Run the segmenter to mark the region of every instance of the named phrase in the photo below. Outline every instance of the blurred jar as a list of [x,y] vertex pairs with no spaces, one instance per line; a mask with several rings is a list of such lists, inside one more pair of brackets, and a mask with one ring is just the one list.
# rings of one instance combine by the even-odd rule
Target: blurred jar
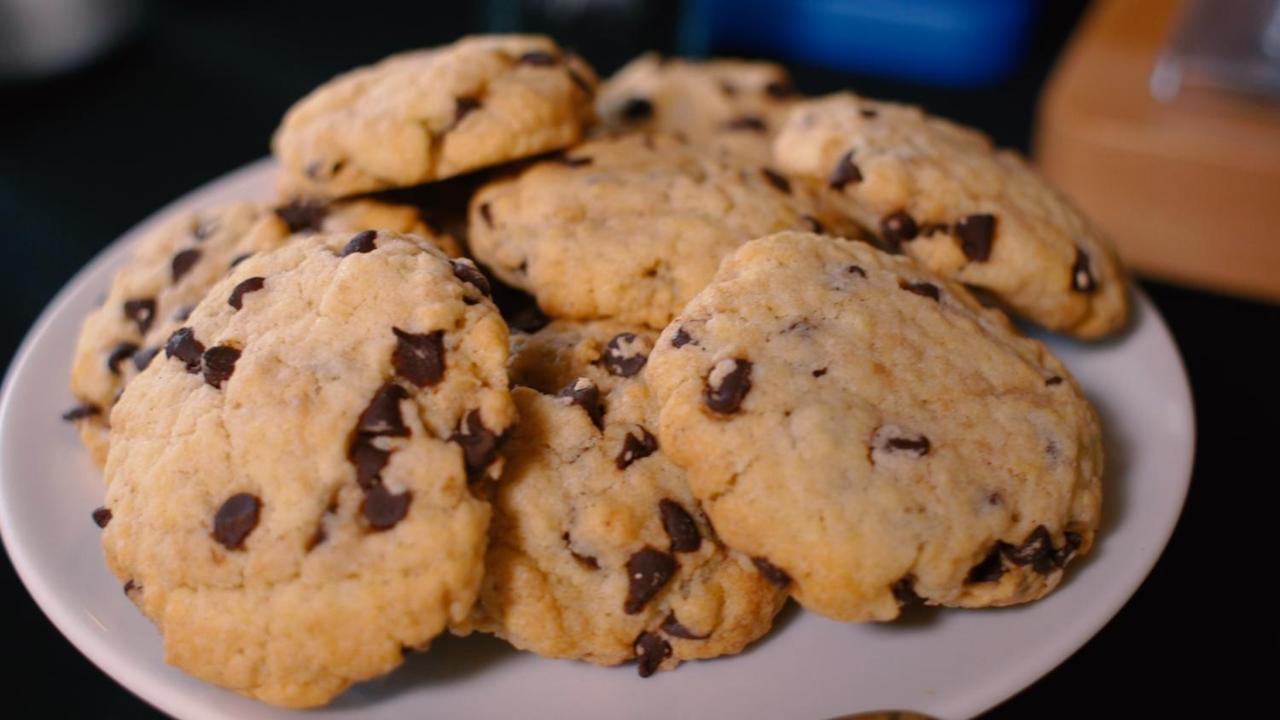
[[0,0],[0,81],[32,80],[72,70],[93,60],[111,48],[136,26],[141,15],[141,0]]

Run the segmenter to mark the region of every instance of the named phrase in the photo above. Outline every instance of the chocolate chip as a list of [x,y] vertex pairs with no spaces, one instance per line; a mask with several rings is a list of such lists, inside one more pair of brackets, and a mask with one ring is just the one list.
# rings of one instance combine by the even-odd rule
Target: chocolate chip
[[674,612],[669,612],[667,616],[660,627],[660,630],[670,636],[683,639],[692,640],[703,640],[709,638],[708,634],[700,635],[693,632],[681,624],[678,620]]
[[984,262],[989,259],[993,242],[996,218],[990,214],[974,214],[965,217],[956,222],[954,230],[960,241],[961,247],[966,257],[971,261]]
[[1053,561],[1060,568],[1065,566],[1066,564],[1079,548],[1083,541],[1082,536],[1078,533],[1071,531],[1064,531],[1064,543],[1062,547],[1054,551]]
[[636,461],[652,455],[658,448],[657,439],[643,427],[636,426],[640,433],[639,437],[629,431],[624,440],[622,449],[615,459],[615,465],[620,470],[624,470]]
[[412,499],[412,492],[407,490],[397,494],[393,494],[384,487],[381,483],[377,483],[366,492],[361,508],[362,513],[373,531],[384,531],[392,528],[405,517]]
[[768,168],[762,168],[761,172],[766,181],[776,189],[781,192],[789,194],[791,190],[790,182],[784,177],[778,173]]
[[589,97],[594,96],[594,88],[587,80],[571,67],[566,67],[567,73],[571,80],[583,93]]
[[679,327],[672,337],[671,341],[671,345],[676,348],[680,348],[694,341],[692,337],[683,327]]
[[537,305],[531,303],[504,315],[511,329],[519,332],[532,333],[536,332],[550,323],[551,319],[541,311]]
[[194,329],[187,327],[183,327],[174,332],[168,339],[164,348],[166,358],[175,357],[185,363],[187,372],[195,374],[200,371],[201,360],[204,352],[204,346],[195,338]]
[[350,447],[348,453],[348,459],[355,466],[357,483],[361,489],[367,492],[376,485],[380,484],[380,475],[390,459],[390,452],[379,448],[372,444],[372,439],[366,436],[357,435]]
[[966,578],[965,583],[998,582],[1004,573],[1004,569],[1000,544],[996,544],[985,558],[971,569]]
[[340,257],[345,257],[354,253],[369,253],[376,249],[375,239],[378,233],[373,230],[365,230],[353,236],[340,252]]
[[638,635],[633,645],[637,660],[639,677],[646,678],[652,676],[660,666],[663,661],[671,655],[672,651],[671,645],[657,633],[646,631]]
[[1045,380],[1046,386],[1055,386],[1060,384],[1064,382],[1063,378],[1055,375]]
[[232,269],[251,257],[254,254],[251,252],[247,252],[238,255],[231,260],[228,267],[228,270]]
[[455,113],[453,122],[449,129],[451,130],[457,127],[467,115],[481,107],[481,102],[478,98],[464,97],[459,97],[455,99]]
[[1091,292],[1097,289],[1097,281],[1092,273],[1089,256],[1081,249],[1077,247],[1075,260],[1072,267],[1072,289],[1079,292]]
[[295,200],[282,206],[275,208],[274,212],[278,218],[286,224],[290,233],[309,232],[317,232],[321,230],[328,211],[327,204]]
[[181,251],[173,256],[171,263],[172,282],[176,283],[191,270],[202,254],[200,250],[194,248]]
[[410,431],[403,419],[400,404],[410,396],[403,387],[389,381],[377,390],[366,409],[361,414],[357,423],[357,431],[367,436],[409,437]]
[[576,405],[584,410],[594,425],[598,428],[603,429],[603,408],[601,404],[598,387],[588,378],[580,377],[559,391],[557,397],[568,399],[572,405]]
[[1047,574],[1054,569],[1054,549],[1051,536],[1047,528],[1043,525],[1038,525],[1020,546],[1002,545],[1003,554],[1011,562],[1016,565],[1022,566],[1030,564],[1036,573]]
[[628,121],[639,121],[647,119],[653,116],[654,108],[652,104],[649,100],[642,98],[631,98],[624,103],[621,110],[621,114],[624,119]]
[[598,561],[595,557],[581,554],[573,550],[571,537],[568,531],[562,532],[562,539],[571,556],[580,564],[585,568],[592,570],[598,570],[600,566]]
[[458,279],[475,287],[486,297],[491,295],[491,286],[486,276],[470,261],[458,260],[452,260],[451,264],[454,274]]
[[812,376],[815,378],[819,378],[823,376],[828,373],[828,368],[824,367],[825,368],[820,368],[812,371]]
[[517,64],[521,64],[541,67],[557,65],[559,61],[558,58],[550,53],[542,51],[530,51],[521,55],[517,60]]
[[466,467],[473,478],[479,475],[496,459],[499,438],[484,425],[479,410],[470,410],[449,440],[461,446]]
[[145,335],[152,324],[156,310],[156,300],[149,298],[127,300],[123,304],[123,313],[126,318],[133,321],[137,326],[141,334]]
[[243,298],[245,294],[258,291],[264,287],[265,279],[262,277],[250,277],[235,286],[227,301],[229,305],[238,311],[242,308]]
[[557,158],[557,162],[565,166],[572,168],[588,166],[592,164],[593,158],[588,156],[578,157],[571,157],[564,155],[562,155]]
[[845,269],[849,274],[856,275],[863,278],[866,278],[866,273],[863,268],[857,265],[850,265]]
[[64,421],[72,422],[101,414],[101,408],[94,404],[90,404],[86,403],[75,406],[62,414],[61,417]]
[[766,94],[777,99],[782,99],[790,97],[795,93],[794,87],[789,79],[770,81],[764,88]]
[[206,382],[214,388],[220,388],[232,375],[241,353],[239,349],[224,345],[219,345],[208,349],[203,354],[203,375]]
[[214,518],[213,538],[229,550],[241,550],[245,539],[258,525],[261,502],[257,496],[249,493],[237,493],[226,500],[218,510]]
[[672,556],[651,547],[646,547],[631,556],[626,565],[629,584],[628,593],[624,605],[625,614],[637,614],[662,588],[676,572],[678,565]]
[[704,392],[704,402],[712,411],[723,414],[729,414],[737,412],[751,387],[752,362],[746,360],[733,358],[726,358],[715,364],[707,379]]
[[701,536],[693,517],[678,503],[664,497],[659,503],[659,508],[664,528],[671,541],[670,552],[695,552],[701,547]]
[[762,557],[753,557],[752,562],[760,573],[764,578],[778,587],[784,589],[789,587],[792,581],[791,576],[783,570],[766,559]]
[[140,348],[137,344],[126,342],[121,342],[114,347],[108,355],[105,363],[112,374],[119,375],[120,373],[119,365],[124,361],[130,358]]
[[930,442],[924,434],[913,435],[894,425],[884,425],[877,429],[873,435],[871,442],[873,448],[883,452],[910,455],[918,458],[927,455],[931,448]]
[[882,235],[887,243],[892,247],[896,248],[906,241],[914,239],[918,234],[918,227],[914,219],[904,211],[900,210],[886,216],[881,222]]
[[160,347],[150,347],[139,350],[132,357],[132,361],[136,369],[140,372],[146,369],[159,351]]
[[862,182],[863,178],[859,168],[853,161],[854,150],[849,150],[839,158],[829,178],[829,187],[840,191],[846,184]]
[[601,357],[601,361],[610,374],[621,377],[632,377],[643,368],[647,361],[648,354],[643,344],[635,333],[625,332],[614,336],[607,344],[604,352]]
[[423,334],[409,333],[393,326],[392,330],[397,340],[397,344],[392,355],[392,364],[397,374],[421,388],[435,385],[443,378],[445,371],[445,352],[442,329]]
[[910,605],[918,603],[921,599],[914,590],[915,578],[909,574],[896,581],[890,588],[892,593],[900,606]]
[[95,524],[100,528],[105,528],[111,520],[113,516],[111,510],[105,507],[99,507],[92,512],[92,518]]
[[900,288],[907,291],[935,301],[940,301],[940,289],[935,285],[928,282],[923,282],[913,283],[902,279],[899,284]]
[[490,203],[486,202],[479,206],[478,211],[487,227],[492,228],[494,224],[493,221]]
[[824,234],[826,233],[826,228],[819,220],[811,215],[804,214],[806,215],[802,215],[802,219],[807,225],[810,231],[815,233]]
[[766,133],[768,129],[766,123],[763,118],[753,115],[745,115],[733,119],[724,123],[723,128],[726,130],[741,131],[750,131],[762,133]]

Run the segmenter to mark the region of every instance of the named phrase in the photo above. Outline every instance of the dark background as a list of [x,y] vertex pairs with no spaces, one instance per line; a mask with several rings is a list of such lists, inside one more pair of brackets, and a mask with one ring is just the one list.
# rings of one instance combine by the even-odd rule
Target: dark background
[[[225,1],[158,4],[129,40],[95,65],[55,79],[0,87],[0,362],[6,366],[32,321],[62,285],[99,250],[149,213],[183,193],[268,152],[269,135],[290,103],[336,73],[403,49],[447,42],[462,34],[501,24],[489,11],[449,3],[316,0],[305,3]],[[1198,417],[1198,444],[1194,479],[1184,515],[1165,554],[1146,583],[1110,625],[1058,669],[993,712],[990,717],[1118,715],[1123,712],[1171,716],[1207,700],[1225,717],[1263,709],[1263,695],[1280,675],[1280,628],[1274,604],[1261,586],[1274,553],[1277,468],[1266,449],[1275,440],[1280,367],[1274,347],[1280,335],[1280,307],[1147,281],[1142,282],[1173,330],[1190,373]],[[0,563],[0,633],[15,664],[7,672],[3,714],[11,716],[153,717],[159,715],[90,664],[47,623],[4,558]],[[1028,150],[1038,91],[1083,8],[1081,2],[1050,2],[1042,16],[1027,61],[1016,75],[994,88],[972,91],[945,90],[792,66],[799,90],[815,94],[849,86],[869,95],[915,102],[991,133],[999,143]],[[674,9],[660,2],[622,32],[592,33],[581,27],[553,27],[562,43],[575,46],[605,74],[647,46],[671,50]]]

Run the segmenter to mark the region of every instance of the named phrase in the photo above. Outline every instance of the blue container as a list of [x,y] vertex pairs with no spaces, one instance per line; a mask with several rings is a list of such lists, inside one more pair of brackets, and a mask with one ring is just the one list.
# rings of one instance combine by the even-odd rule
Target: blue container
[[689,0],[682,37],[694,43],[704,38],[707,46],[688,50],[733,50],[846,71],[900,78],[930,84],[969,87],[996,84],[1016,69],[1026,49],[1040,5],[1039,0]]

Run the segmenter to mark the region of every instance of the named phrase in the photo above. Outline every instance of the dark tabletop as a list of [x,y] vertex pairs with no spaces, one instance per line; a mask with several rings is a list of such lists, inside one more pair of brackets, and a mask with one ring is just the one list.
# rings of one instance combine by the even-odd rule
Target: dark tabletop
[[[227,1],[159,5],[129,41],[95,65],[50,81],[0,88],[0,308],[0,361],[6,365],[29,326],[58,289],[101,248],[162,204],[210,179],[266,154],[268,137],[288,104],[333,74],[401,49],[437,44],[496,23],[483,9],[441,10],[437,3],[339,2],[288,3]],[[1057,670],[991,713],[991,717],[1088,716],[1132,711],[1167,716],[1207,699],[1220,704],[1222,716],[1262,711],[1265,693],[1280,675],[1280,629],[1275,602],[1262,586],[1273,548],[1280,471],[1265,449],[1277,424],[1280,366],[1272,343],[1280,337],[1280,307],[1143,280],[1174,334],[1190,374],[1198,420],[1194,479],[1184,514],[1163,558],[1134,598],[1106,628]],[[6,671],[5,714],[16,717],[151,717],[159,715],[88,662],[48,622],[23,588],[6,559],[0,561],[0,632],[13,665]],[[1076,3],[1050,3],[1024,68],[1007,82],[986,91],[950,91],[795,67],[797,86],[810,94],[851,86],[866,94],[923,103],[932,110],[984,129],[1005,145],[1028,148],[1037,93],[1081,10]],[[647,26],[607,35],[557,27],[562,40],[583,52],[605,74],[646,45],[670,50],[666,10],[654,13]]]

